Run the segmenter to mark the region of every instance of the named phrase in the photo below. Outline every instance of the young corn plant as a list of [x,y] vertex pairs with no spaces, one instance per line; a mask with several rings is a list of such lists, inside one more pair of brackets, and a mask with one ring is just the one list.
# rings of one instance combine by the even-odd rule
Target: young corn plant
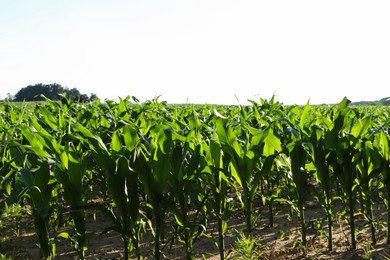
[[206,155],[207,166],[204,171],[206,181],[208,186],[212,193],[212,197],[210,200],[210,205],[214,214],[217,218],[218,239],[216,243],[219,250],[219,256],[221,260],[225,259],[225,236],[228,226],[227,221],[231,215],[234,201],[228,197],[228,188],[231,184],[229,173],[227,169],[227,162],[224,163],[221,144],[217,141],[215,136],[207,143],[203,143]]
[[53,239],[51,238],[49,233],[50,229],[50,219],[54,209],[50,202],[51,202],[51,193],[54,187],[55,183],[51,182],[49,163],[45,160],[32,155],[29,159],[28,167],[21,169],[19,179],[24,189],[19,196],[26,198],[32,209],[35,231],[38,237],[41,256],[46,259],[52,259],[55,255],[56,247]]
[[56,128],[49,128],[48,131],[62,131],[56,127],[58,125],[66,128],[67,121],[64,115],[59,115],[60,120],[57,121],[50,113],[50,116],[43,115],[41,119],[41,124],[35,117],[30,120],[31,127],[29,132],[27,128],[22,130],[27,139],[32,143],[35,139],[39,140],[42,146],[53,161],[54,167],[54,174],[55,178],[61,185],[63,189],[63,197],[65,201],[70,207],[70,215],[72,219],[72,225],[75,233],[74,246],[79,255],[80,259],[84,259],[84,255],[87,248],[85,212],[81,207],[85,204],[83,182],[86,168],[83,151],[80,148],[78,139],[73,137],[69,131],[65,132],[60,140],[47,131],[43,126],[51,126]]
[[[126,237],[123,237],[124,241],[128,237],[130,237],[131,243],[130,242],[131,247],[129,251],[135,250],[136,255],[139,260],[141,256],[140,249],[141,232],[144,227],[141,217],[139,186],[138,173],[134,169],[134,161],[137,160],[137,156],[139,149],[139,139],[137,129],[134,125],[128,124],[114,132],[111,145],[112,153],[112,158],[115,158],[116,162],[116,173],[107,175],[108,185],[114,200],[121,213],[122,232],[126,233]],[[123,242],[129,244],[126,240]]]
[[206,231],[205,221],[206,216],[205,207],[208,198],[201,172],[202,172],[205,166],[205,161],[201,154],[201,145],[186,142],[182,145],[177,145],[172,152],[172,172],[173,176],[171,185],[172,194],[176,203],[168,209],[173,213],[184,243],[186,251],[186,259],[193,259],[193,248],[195,240]]
[[374,218],[373,207],[373,195],[384,186],[384,182],[379,179],[380,173],[386,171],[386,160],[380,146],[381,134],[386,123],[382,124],[380,119],[374,123],[375,117],[374,113],[379,107],[383,99],[368,113],[363,118],[359,118],[353,129],[352,133],[355,135],[360,136],[360,149],[359,156],[360,158],[358,166],[357,177],[356,183],[360,186],[360,193],[365,205],[362,205],[362,212],[370,227],[371,231],[371,237],[372,245],[375,245],[377,241],[376,234],[376,228],[377,224]]
[[334,203],[339,197],[333,194],[334,177],[331,171],[331,167],[328,161],[329,153],[325,146],[325,131],[320,127],[316,125],[312,127],[312,132],[310,140],[313,147],[311,150],[311,157],[316,170],[314,175],[319,185],[320,190],[313,189],[313,190],[325,213],[328,224],[328,233],[327,237],[328,243],[328,247],[329,251],[333,251],[333,211]]
[[206,184],[202,172],[206,166],[206,161],[203,155],[202,144],[201,124],[197,114],[194,109],[183,111],[189,115],[189,120],[188,125],[181,121],[179,114],[175,114],[176,123],[172,124],[175,129],[174,146],[172,150],[171,161],[172,178],[169,184],[172,194],[173,199],[175,203],[170,205],[169,210],[174,216],[178,226],[177,230],[179,241],[185,245],[187,259],[194,259],[193,248],[195,240],[206,232],[206,204],[208,197],[208,193],[206,190]]
[[[16,194],[19,194],[20,188],[18,184],[17,171],[18,173],[18,165],[23,165],[25,149],[21,144],[15,141],[11,140],[2,144],[0,148],[0,209],[1,212],[6,204],[12,204],[17,203],[17,198]],[[19,160],[21,162],[15,162]]]
[[150,146],[143,151],[138,158],[134,167],[139,174],[139,178],[146,196],[147,203],[149,204],[153,212],[153,219],[154,248],[154,259],[160,259],[161,253],[161,243],[163,239],[163,232],[164,220],[166,216],[168,208],[171,203],[172,195],[169,184],[172,183],[172,170],[171,161],[174,144],[173,139],[174,131],[172,127],[161,125],[150,130],[149,142]]
[[306,203],[308,196],[308,191],[310,190],[308,180],[308,170],[306,169],[307,155],[307,148],[305,148],[305,144],[297,142],[289,147],[289,152],[291,167],[291,174],[292,182],[290,183],[294,192],[293,199],[293,205],[298,214],[299,219],[301,227],[301,246],[303,250],[304,255],[308,254],[307,253],[307,245],[306,232],[305,213]]
[[287,129],[288,131],[284,138],[286,140],[284,154],[285,159],[283,161],[288,164],[287,167],[291,170],[287,173],[286,182],[291,192],[289,202],[298,215],[301,227],[301,247],[305,256],[307,253],[306,225],[305,220],[305,212],[306,204],[310,190],[309,179],[309,171],[306,165],[308,161],[309,152],[312,146],[310,142],[310,130],[307,125],[313,121],[309,112],[311,108],[308,102],[303,109],[296,107],[291,110],[287,116],[289,118],[284,118],[282,122],[288,125]]
[[335,117],[333,125],[331,129],[327,134],[325,145],[330,151],[330,162],[334,171],[334,173],[342,188],[344,200],[346,200],[348,204],[347,212],[349,215],[349,223],[351,234],[351,248],[356,249],[356,242],[355,219],[354,215],[355,211],[357,187],[356,182],[356,173],[360,158],[357,156],[360,149],[359,144],[359,140],[366,131],[369,125],[369,118],[361,119],[356,120],[353,116],[353,112],[348,105],[349,105],[349,101],[345,98],[344,100],[335,106]]
[[261,206],[268,207],[268,213],[269,227],[274,227],[274,202],[280,202],[284,203],[286,201],[279,196],[283,188],[283,185],[281,185],[281,181],[282,177],[283,169],[280,162],[278,157],[276,157],[270,171],[266,172],[262,174],[260,182],[260,186]]
[[274,159],[278,154],[274,151],[281,150],[280,142],[272,133],[272,129],[268,127],[263,130],[261,130],[245,126],[246,129],[238,129],[244,131],[243,146],[238,141],[239,137],[232,128],[231,126],[224,123],[223,118],[216,118],[216,130],[220,142],[222,146],[223,151],[229,155],[231,159],[231,175],[242,189],[244,197],[243,204],[243,208],[246,219],[246,235],[251,239],[255,224],[256,217],[253,213],[253,204],[256,193],[260,183],[261,177],[270,171],[273,164]]
[[[23,204],[23,202],[19,196],[21,193],[23,188],[20,184],[19,175],[20,169],[25,163],[25,158],[27,151],[20,141],[20,128],[18,124],[13,124],[4,120],[5,116],[0,115],[3,120],[0,120],[0,145],[0,227],[7,221],[6,216],[15,216],[16,220],[13,225],[16,235],[20,233],[22,214],[26,211],[26,207]],[[3,233],[0,237],[0,250],[5,250],[6,234]]]
[[27,200],[33,209],[33,214],[35,231],[38,236],[42,256],[51,259],[55,254],[55,243],[49,236],[49,229],[50,219],[54,209],[53,208],[50,202],[53,189],[56,181],[51,178],[51,172],[49,162],[50,155],[45,150],[43,145],[44,141],[39,135],[35,134],[29,126],[23,125],[21,128],[21,132],[25,141],[29,144],[24,145],[26,152],[25,160],[21,166],[19,166],[20,172],[19,180],[25,189],[20,193],[19,197],[26,196]]
[[386,132],[382,130],[377,134],[374,141],[375,147],[378,147],[381,156],[383,167],[381,174],[383,179],[382,181],[386,192],[385,204],[387,204],[387,244],[390,244],[390,157],[388,136],[387,132]]
[[382,171],[383,167],[383,161],[380,154],[378,150],[371,141],[363,139],[363,143],[361,145],[360,155],[361,159],[357,167],[357,183],[360,187],[361,195],[365,203],[364,209],[362,213],[368,222],[371,232],[372,245],[375,245],[377,243],[376,232],[376,225],[374,217],[373,208],[373,201],[372,197],[374,189],[375,182]]
[[113,226],[108,229],[117,231],[121,235],[124,246],[124,255],[125,259],[129,259],[131,250],[134,249],[136,253],[137,259],[141,259],[140,250],[140,241],[141,231],[144,225],[141,219],[138,182],[138,175],[131,166],[135,162],[138,155],[138,135],[136,129],[131,125],[127,124],[116,130],[113,134],[111,145],[111,153],[99,137],[94,135],[86,128],[79,123],[75,123],[71,126],[79,139],[90,149],[95,160],[104,170],[106,176],[108,188],[112,196],[113,201],[118,208],[118,215],[112,209],[108,209],[103,205],[93,205],[112,221]]

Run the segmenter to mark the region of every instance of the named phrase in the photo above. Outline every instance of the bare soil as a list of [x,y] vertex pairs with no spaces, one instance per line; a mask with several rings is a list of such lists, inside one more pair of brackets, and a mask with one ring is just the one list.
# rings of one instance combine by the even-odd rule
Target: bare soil
[[[323,218],[324,214],[321,207],[313,201],[306,210],[307,238],[307,256],[303,255],[299,245],[301,239],[299,222],[297,217],[294,213],[291,219],[288,205],[275,205],[275,218],[273,227],[269,227],[268,212],[265,208],[261,214],[254,235],[256,242],[253,252],[253,259],[390,259],[390,247],[386,242],[386,225],[378,225],[377,238],[377,245],[371,245],[371,236],[369,226],[364,226],[366,222],[361,214],[356,214],[357,240],[357,249],[351,251],[349,226],[345,219],[335,217],[333,240],[333,249],[330,253],[327,248],[327,225]],[[113,231],[102,234],[104,228],[110,226],[110,222],[97,212],[88,211],[87,215],[88,247],[86,254],[86,259],[123,259],[123,244],[119,235]],[[19,222],[21,233],[17,235],[16,228],[17,224],[15,219],[8,219],[5,229],[0,230],[6,239],[2,246],[8,256],[14,259],[39,259],[38,240],[34,232],[32,225],[27,218],[22,218]],[[229,221],[226,237],[226,251],[227,259],[243,259],[238,252],[239,247],[237,243],[245,229],[245,218],[237,208]],[[194,251],[196,259],[219,259],[219,252],[217,246],[211,238],[203,237],[196,241]],[[57,246],[57,259],[77,259],[77,255],[69,240],[55,236],[64,231],[71,232],[69,228],[60,228],[50,236],[55,238]],[[183,245],[177,242],[171,244],[165,241],[163,259],[185,259],[185,253]],[[141,248],[144,259],[153,259],[153,237],[150,232],[146,232],[143,237]],[[382,210],[377,209],[375,216],[378,223],[383,223],[387,216],[381,205]],[[210,219],[209,235],[217,239],[217,234],[214,219]],[[166,220],[166,232],[165,237],[169,239],[169,232],[173,219],[169,217]],[[318,226],[322,224],[322,231]]]

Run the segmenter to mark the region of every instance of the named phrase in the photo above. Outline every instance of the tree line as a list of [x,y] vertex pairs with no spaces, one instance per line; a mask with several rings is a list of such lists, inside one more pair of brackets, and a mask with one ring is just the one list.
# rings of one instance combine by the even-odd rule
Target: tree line
[[73,101],[86,102],[94,101],[98,98],[96,94],[92,93],[88,95],[89,94],[83,94],[76,88],[72,88],[64,87],[57,83],[47,84],[37,83],[39,84],[30,85],[21,89],[13,96],[9,95],[6,99],[10,101],[22,102],[23,101],[43,101],[47,98],[53,100],[60,100],[64,95]]

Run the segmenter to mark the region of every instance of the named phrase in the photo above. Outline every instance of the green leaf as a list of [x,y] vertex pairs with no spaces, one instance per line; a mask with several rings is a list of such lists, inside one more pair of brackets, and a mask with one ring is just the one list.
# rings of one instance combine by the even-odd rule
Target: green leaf
[[357,121],[353,126],[351,132],[352,135],[359,138],[364,136],[370,126],[371,122],[371,116],[367,116],[365,117],[357,120]]
[[310,105],[309,101],[308,101],[304,108],[304,109],[300,117],[299,126],[301,130],[303,130],[309,114],[310,109]]
[[65,232],[62,232],[58,234],[57,237],[60,238],[69,239],[70,235],[69,237],[69,233]]

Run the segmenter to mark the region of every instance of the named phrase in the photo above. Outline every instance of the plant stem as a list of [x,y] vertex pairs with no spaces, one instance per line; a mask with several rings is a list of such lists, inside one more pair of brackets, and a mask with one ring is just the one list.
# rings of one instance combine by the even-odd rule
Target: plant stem
[[218,234],[219,238],[218,243],[219,247],[220,259],[223,260],[225,259],[224,254],[225,249],[224,238],[223,225],[223,221],[221,216],[218,216]]
[[160,212],[159,207],[155,207],[153,211],[155,216],[156,225],[155,234],[155,250],[154,248],[155,259],[158,260],[160,259],[160,240],[162,224]]
[[272,227],[273,227],[274,222],[273,213],[273,203],[274,202],[270,201],[269,206],[269,226]]
[[129,252],[128,245],[129,247],[128,243],[128,239],[126,235],[122,234],[122,238],[124,246],[124,259],[127,259],[125,260],[129,259]]
[[374,217],[372,209],[371,197],[369,193],[369,189],[367,190],[366,207],[367,213],[370,225],[371,230],[372,244],[375,245],[377,241],[376,240],[376,234],[375,236],[376,231],[374,223]]
[[192,242],[193,242],[191,237],[190,232],[186,227],[184,231],[185,233],[185,238],[186,254],[186,259],[189,260],[193,259],[192,254]]
[[86,234],[85,217],[84,212],[81,210],[77,210],[70,213],[74,221],[74,227],[76,235],[76,240],[78,244],[77,247],[77,252],[80,259],[85,259],[85,253],[84,253],[86,246]]
[[33,209],[34,224],[36,233],[38,235],[40,247],[40,252],[42,256],[46,259],[51,259],[52,255],[52,253],[49,235],[48,227],[46,221],[39,213],[37,209]]
[[306,233],[305,216],[303,205],[300,205],[299,207],[301,227],[301,231],[302,245],[304,255],[308,254],[307,253],[307,246]]
[[[250,238],[252,237],[253,225],[252,213],[253,205],[252,200],[250,196],[251,195],[247,195],[246,197],[245,208],[246,223],[246,227],[247,237]],[[249,191],[247,192],[249,193]]]
[[[268,207],[269,209],[269,226],[272,227],[273,227],[274,222],[273,213],[273,200],[270,200],[269,203]],[[268,181],[267,188],[268,196],[271,196],[272,192],[272,185],[271,187],[270,181]]]
[[350,191],[349,198],[349,213],[350,221],[351,239],[351,247],[352,249],[356,249],[355,229],[354,216],[354,203],[352,193],[352,191]]
[[333,220],[331,212],[329,212],[327,213],[328,221],[328,247],[329,251],[332,251],[333,249],[333,240],[332,242],[333,238],[332,230],[333,224]]
[[390,185],[389,183],[386,185],[387,189],[387,244],[390,244],[390,223],[389,225],[390,221]]

